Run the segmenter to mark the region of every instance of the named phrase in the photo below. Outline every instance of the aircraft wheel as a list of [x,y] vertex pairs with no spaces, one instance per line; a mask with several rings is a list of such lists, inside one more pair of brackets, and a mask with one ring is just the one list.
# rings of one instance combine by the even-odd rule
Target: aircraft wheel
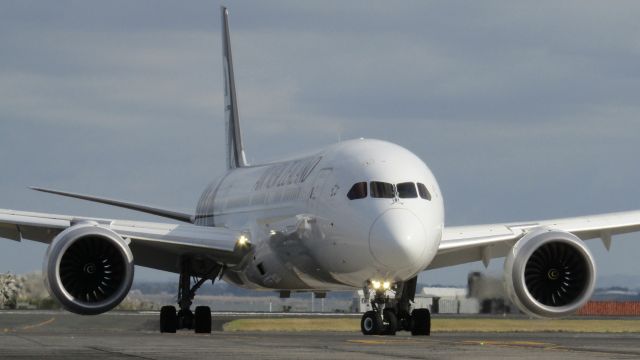
[[368,311],[363,314],[361,321],[361,330],[364,335],[373,335],[380,334],[383,329],[383,325],[382,320],[379,314],[374,311]]
[[384,309],[383,312],[383,317],[387,324],[385,327],[384,332],[385,335],[396,335],[396,331],[398,330],[398,321],[396,313],[391,309]]
[[431,318],[430,313],[428,309],[414,309],[411,314],[411,331],[412,335],[416,336],[429,336],[431,327]]
[[162,306],[160,314],[160,329],[161,333],[176,333],[177,325],[178,321],[177,317],[176,308],[173,306]]
[[198,306],[195,310],[195,318],[194,325],[195,333],[211,333],[212,322],[211,311],[208,306]]

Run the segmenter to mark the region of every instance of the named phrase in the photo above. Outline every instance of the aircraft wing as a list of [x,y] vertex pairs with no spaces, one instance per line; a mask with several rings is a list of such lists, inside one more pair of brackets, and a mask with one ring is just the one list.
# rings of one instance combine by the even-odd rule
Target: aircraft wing
[[207,256],[222,264],[235,264],[241,259],[243,252],[237,249],[238,240],[242,233],[225,228],[205,227],[188,224],[174,224],[76,217],[72,216],[17,211],[0,209],[0,237],[17,241],[30,240],[45,243],[49,243],[62,231],[78,221],[92,221],[117,233],[124,239],[130,241],[129,246],[133,254],[135,264],[156,269],[178,273],[179,258],[184,254],[195,253],[202,256]]
[[515,243],[532,229],[543,227],[551,228],[572,233],[583,240],[600,238],[609,250],[612,236],[633,232],[640,231],[640,211],[629,211],[588,216],[517,223],[448,227],[443,230],[443,237],[437,255],[427,269],[432,269],[479,261],[483,261],[486,267],[492,258],[504,257]]

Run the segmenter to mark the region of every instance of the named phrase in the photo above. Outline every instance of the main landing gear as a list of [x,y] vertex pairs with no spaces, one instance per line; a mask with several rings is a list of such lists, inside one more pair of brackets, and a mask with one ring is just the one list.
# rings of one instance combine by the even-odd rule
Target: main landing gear
[[[375,295],[371,300],[372,310],[365,312],[361,320],[361,330],[364,335],[395,335],[397,331],[405,330],[410,331],[412,335],[417,336],[421,335],[426,336],[430,335],[431,323],[431,317],[428,309],[415,309],[411,310],[411,304],[414,299],[416,289],[417,277],[416,277],[405,282],[397,284],[395,289],[396,293],[396,297],[392,299],[387,296],[385,289],[374,289]],[[369,289],[365,287],[365,298],[369,293]]]
[[163,333],[174,333],[180,329],[192,329],[197,333],[211,333],[211,309],[207,306],[197,306],[194,313],[190,309],[197,290],[208,280],[214,281],[222,269],[218,266],[214,266],[211,270],[204,273],[198,272],[198,276],[194,275],[192,263],[188,259],[183,262],[179,280],[178,301],[179,310],[177,312],[175,306],[162,306],[160,314],[160,331]]

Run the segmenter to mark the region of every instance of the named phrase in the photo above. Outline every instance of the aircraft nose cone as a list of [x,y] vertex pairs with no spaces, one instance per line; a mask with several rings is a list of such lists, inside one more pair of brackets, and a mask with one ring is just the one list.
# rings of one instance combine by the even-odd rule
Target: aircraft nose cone
[[404,209],[391,209],[382,214],[373,224],[370,230],[369,244],[371,253],[375,259],[383,265],[397,269],[412,267],[419,264],[426,246],[426,234],[423,225],[420,221],[411,211]]

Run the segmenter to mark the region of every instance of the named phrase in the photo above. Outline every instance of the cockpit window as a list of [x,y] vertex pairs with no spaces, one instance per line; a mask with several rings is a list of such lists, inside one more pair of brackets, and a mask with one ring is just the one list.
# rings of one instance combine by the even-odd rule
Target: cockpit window
[[430,193],[424,184],[420,183],[417,184],[419,194],[421,198],[431,201],[431,195]]
[[350,200],[366,198],[367,196],[367,183],[365,182],[360,182],[355,184],[354,184],[347,194],[347,196]]
[[388,183],[383,182],[371,181],[370,186],[371,197],[376,198],[395,198],[395,190],[393,185]]
[[397,190],[399,198],[417,198],[418,196],[415,184],[412,182],[404,182],[406,183],[401,183],[397,184]]

